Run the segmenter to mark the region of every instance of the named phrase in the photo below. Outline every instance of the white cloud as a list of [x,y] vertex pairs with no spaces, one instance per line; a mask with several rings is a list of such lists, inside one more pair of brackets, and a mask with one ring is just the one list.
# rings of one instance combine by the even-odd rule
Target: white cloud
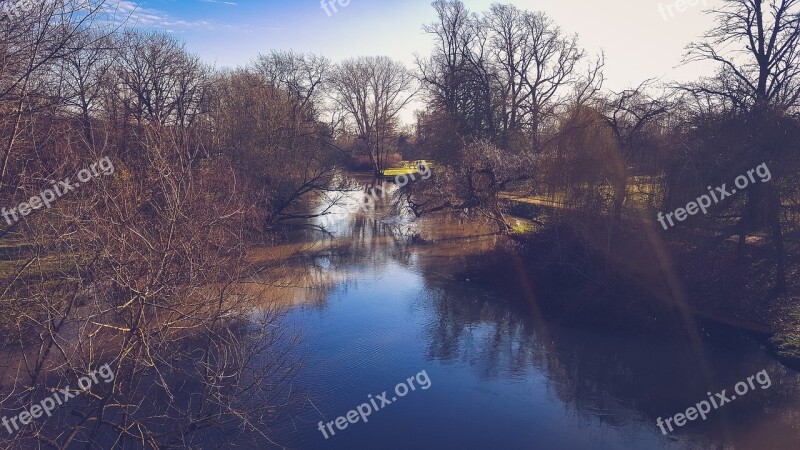
[[[242,31],[240,26],[221,24],[208,20],[186,20],[173,17],[168,13],[157,9],[140,7],[136,2],[128,0],[108,0],[104,6],[104,11],[113,23],[136,28],[159,28],[174,32],[189,30],[204,30],[215,31],[219,30],[230,31]],[[200,0],[209,3],[219,3],[234,6],[238,3],[216,0]]]

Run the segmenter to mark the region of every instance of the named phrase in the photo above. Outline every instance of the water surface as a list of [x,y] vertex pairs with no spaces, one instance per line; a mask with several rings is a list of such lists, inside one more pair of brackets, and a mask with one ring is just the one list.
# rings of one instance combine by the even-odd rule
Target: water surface
[[[299,350],[304,362],[294,386],[304,397],[303,412],[277,439],[288,448],[315,449],[677,449],[689,448],[790,449],[800,446],[798,376],[775,362],[753,337],[728,329],[698,325],[699,344],[681,336],[640,339],[570,327],[539,316],[530,301],[490,291],[460,274],[497,241],[480,227],[446,220],[418,220],[391,212],[388,199],[365,213],[359,207],[360,193],[349,193],[343,204],[316,222],[332,233],[305,233],[304,256],[291,259],[291,269],[301,272],[302,285],[285,291],[291,302],[288,323],[303,332]],[[731,391],[735,383],[766,369],[773,384],[769,389],[758,389],[711,413],[707,421],[694,421],[665,437],[656,426],[656,418],[671,416],[707,398],[706,392]],[[395,385],[424,370],[432,381],[429,390],[418,389],[369,416],[369,423],[356,422],[326,439],[317,428],[319,421],[330,422],[387,390],[391,399]]]

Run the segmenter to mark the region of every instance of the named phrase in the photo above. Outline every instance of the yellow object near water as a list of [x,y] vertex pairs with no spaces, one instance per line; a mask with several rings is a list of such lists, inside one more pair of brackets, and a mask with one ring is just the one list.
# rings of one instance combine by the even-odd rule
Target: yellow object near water
[[398,167],[384,169],[382,173],[386,177],[393,177],[401,175],[415,175],[420,173],[420,167],[424,167],[425,169],[429,169],[433,166],[429,161],[423,160],[418,160],[411,162],[403,161],[402,166]]

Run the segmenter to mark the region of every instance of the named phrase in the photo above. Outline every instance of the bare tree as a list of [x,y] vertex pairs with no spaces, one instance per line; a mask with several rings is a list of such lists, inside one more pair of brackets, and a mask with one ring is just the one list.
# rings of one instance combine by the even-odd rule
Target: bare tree
[[[78,41],[86,38],[90,28],[95,28],[96,21],[104,12],[105,0],[68,0],[55,2],[41,2],[29,8],[16,8],[13,14],[0,15],[0,104],[0,129],[4,130],[0,150],[0,189],[9,189],[9,168],[22,130],[26,125],[26,118],[35,110],[51,106],[60,101],[53,93],[52,79],[46,75],[52,65],[63,58],[76,52],[80,47]],[[15,173],[21,171],[17,166]]]
[[[724,0],[722,7],[711,11],[717,18],[716,26],[707,33],[704,41],[690,45],[688,60],[710,60],[718,63],[720,67],[717,77],[684,87],[687,91],[698,96],[703,96],[721,105],[729,104],[744,115],[743,122],[753,130],[752,145],[753,149],[747,164],[766,162],[772,165],[786,156],[787,148],[772,141],[768,133],[769,121],[775,122],[776,115],[796,113],[800,96],[800,9],[800,0]],[[775,249],[777,290],[786,290],[786,260],[781,219],[783,208],[780,183],[776,181],[768,185],[758,186],[748,191],[748,206],[744,208],[739,227],[739,253],[743,256],[747,232],[753,226],[758,205],[764,203]]]
[[102,100],[109,89],[110,77],[114,63],[114,54],[113,41],[110,37],[104,36],[97,38],[92,34],[88,34],[82,37],[82,42],[76,42],[78,50],[64,57],[60,64],[54,68],[57,72],[53,74],[62,81],[62,90],[61,94],[67,107],[74,109],[81,121],[87,142],[94,142],[92,131],[92,118],[98,116],[102,111]]
[[338,65],[331,78],[331,88],[335,101],[341,106],[355,126],[357,136],[369,147],[371,163],[376,174],[380,174],[385,167],[387,152],[387,144],[398,124],[398,116],[401,111],[411,100],[416,92],[414,75],[400,63],[393,61],[387,57],[362,57],[345,61]]
[[491,53],[497,68],[497,77],[500,84],[501,115],[504,134],[523,129],[530,133],[534,149],[540,149],[540,136],[542,123],[554,116],[555,108],[583,78],[579,65],[586,54],[578,47],[577,36],[565,36],[549,17],[540,12],[522,11],[511,5],[494,4],[486,14],[483,22],[491,31]]
[[[496,129],[492,106],[494,75],[489,65],[488,42],[487,30],[461,1],[437,0],[432,4],[437,13],[437,22],[425,25],[422,29],[434,38],[434,52],[428,59],[417,58],[417,64],[423,86],[430,98],[430,109],[431,115],[452,124],[438,127],[455,131],[456,135],[444,140],[458,140],[459,136],[463,138],[476,138],[495,139]],[[455,156],[455,150],[449,155],[445,155],[445,161]]]
[[797,107],[800,99],[800,65],[800,0],[723,0],[721,7],[710,12],[716,16],[717,22],[715,27],[707,33],[703,42],[692,44],[689,48],[688,61],[711,60],[720,64],[719,76],[704,83],[688,86],[690,92],[705,93],[724,98],[741,108],[749,108],[761,104],[773,104],[789,110]]
[[613,191],[613,216],[618,222],[621,220],[623,207],[628,197],[629,170],[638,162],[643,160],[641,153],[645,151],[649,142],[646,138],[647,127],[669,111],[669,102],[665,99],[652,97],[645,92],[650,83],[649,79],[635,88],[616,93],[610,98],[602,102],[603,118],[611,130],[617,144],[618,154],[615,166],[614,175],[610,181]]
[[[296,104],[298,109],[310,119],[316,119],[322,98],[322,90],[330,75],[332,64],[327,58],[311,54],[301,54],[291,51],[273,51],[265,55],[259,55],[254,64],[254,69],[275,86],[280,88],[289,96],[289,100]],[[295,115],[299,111],[293,111]]]
[[[447,178],[452,182],[464,181],[469,187],[462,196],[441,186],[430,189],[413,186],[412,207],[418,214],[446,209],[479,212],[497,223],[501,232],[508,232],[510,228],[504,218],[498,195],[504,190],[519,189],[534,178],[534,171],[544,151],[556,142],[561,114],[581,109],[571,105],[585,105],[596,95],[602,83],[603,57],[591,64],[587,73],[582,70],[585,53],[578,45],[577,36],[567,36],[544,13],[521,10],[513,5],[496,4],[481,15],[470,13],[461,1],[440,0],[433,3],[439,19],[423,29],[434,38],[434,51],[431,58],[416,60],[431,105],[425,113],[419,115],[418,130],[420,143],[436,145],[435,154],[444,155],[447,168],[438,167],[435,185]],[[439,194],[441,199],[429,198]]]
[[475,142],[465,146],[461,151],[460,159],[464,162],[458,166],[437,166],[434,177],[424,182],[413,183],[400,193],[400,197],[410,208],[415,215],[420,216],[441,212],[446,212],[464,217],[475,218],[493,223],[501,234],[508,234],[512,228],[504,212],[499,195],[515,183],[528,178],[527,174],[519,169],[528,162],[524,155],[511,155],[490,142],[484,140]]
[[[248,230],[257,213],[248,205],[249,189],[224,158],[200,160],[185,157],[198,152],[176,148],[184,142],[178,129],[154,126],[145,131],[138,158],[123,161],[112,155],[102,166],[105,174],[22,223],[36,250],[0,298],[19,338],[5,343],[3,352],[13,356],[1,366],[15,377],[2,385],[0,402],[4,411],[20,411],[63,388],[76,396],[50,416],[1,439],[3,448],[194,448],[233,434],[253,448],[270,439],[270,426],[283,410],[290,392],[282,388],[293,374],[292,340],[280,327],[279,311],[263,307],[261,318],[254,320],[253,310],[261,299],[250,278],[256,274],[245,258]],[[72,172],[101,156],[99,152],[83,160],[84,145],[70,145],[67,138],[55,150],[65,159],[58,169]],[[114,378],[78,390],[75,380],[108,363]],[[48,174],[42,165],[35,173]],[[47,262],[54,258],[58,263],[55,268]]]
[[[580,67],[585,55],[578,45],[576,36],[566,36],[544,13],[521,10],[513,5],[495,4],[483,15],[470,14],[462,2],[439,0],[433,5],[439,15],[438,22],[425,26],[424,30],[435,38],[434,53],[428,60],[417,60],[423,82],[435,105],[457,122],[458,133],[465,138],[483,137],[497,142],[503,149],[542,149],[541,129],[545,123],[554,119],[556,108],[577,88],[586,81]],[[594,74],[598,72],[603,63],[599,59]]]
[[290,95],[279,85],[274,84],[259,71],[241,70],[219,77],[215,83],[212,120],[215,139],[214,145],[219,153],[228,155],[236,166],[259,191],[257,204],[270,212],[266,218],[265,226],[269,226],[276,221],[310,217],[327,212],[311,213],[303,210],[310,200],[318,196],[331,194],[331,203],[338,200],[333,193],[341,187],[342,179],[336,176],[337,172],[331,149],[327,144],[325,127],[307,114],[295,114],[303,109],[303,100]]
[[127,31],[121,37],[121,43],[114,46],[119,50],[117,71],[118,95],[128,111],[139,124],[145,123],[172,124],[183,127],[193,124],[197,117],[206,112],[206,93],[210,71],[197,57],[186,53],[184,45],[171,36],[159,33],[141,34]]

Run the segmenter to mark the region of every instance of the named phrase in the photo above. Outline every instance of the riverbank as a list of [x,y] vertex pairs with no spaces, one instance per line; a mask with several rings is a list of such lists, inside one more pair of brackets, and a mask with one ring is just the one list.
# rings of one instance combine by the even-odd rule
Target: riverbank
[[[774,276],[774,267],[769,261],[769,244],[765,239],[750,238],[748,256],[742,261],[737,260],[735,239],[712,239],[707,236],[675,233],[668,241],[660,231],[642,223],[624,231],[610,231],[606,221],[570,217],[568,213],[545,205],[513,202],[510,220],[529,229],[509,236],[496,235],[494,224],[452,219],[440,216],[417,219],[395,216],[388,196],[366,216],[339,211],[354,225],[366,220],[372,229],[399,226],[403,228],[402,240],[390,233],[378,236],[346,235],[328,239],[307,238],[266,248],[251,249],[251,260],[274,266],[283,265],[292,258],[311,259],[346,253],[368,253],[377,245],[409,247],[417,254],[436,259],[443,266],[454,260],[461,261],[457,267],[450,267],[446,276],[505,293],[553,320],[592,330],[624,335],[681,334],[698,323],[717,324],[754,335],[765,342],[775,335],[774,355],[788,363],[793,358],[792,351],[800,348],[800,314],[791,315],[785,311],[798,310],[797,291],[778,297],[768,288]],[[323,270],[316,270],[310,279],[303,268],[282,272],[282,278],[303,286],[334,283]],[[790,258],[790,274],[797,274],[798,262]],[[360,193],[351,193],[356,204]],[[431,271],[444,272],[440,266]],[[329,220],[320,218],[320,225]]]
[[[738,260],[734,239],[710,241],[699,247],[690,235],[667,241],[645,226],[631,232],[609,234],[606,228],[562,225],[539,227],[535,232],[511,236],[461,271],[460,277],[496,289],[506,291],[535,304],[543,313],[565,323],[618,334],[644,335],[683,332],[695,323],[716,324],[737,329],[757,337],[786,365],[800,367],[800,289],[791,285],[789,294],[777,295],[771,288],[775,268],[770,262],[771,249],[765,239],[751,239],[745,260]],[[789,258],[789,279],[795,279],[800,267],[795,259]],[[527,278],[528,282],[519,283],[521,278]]]

